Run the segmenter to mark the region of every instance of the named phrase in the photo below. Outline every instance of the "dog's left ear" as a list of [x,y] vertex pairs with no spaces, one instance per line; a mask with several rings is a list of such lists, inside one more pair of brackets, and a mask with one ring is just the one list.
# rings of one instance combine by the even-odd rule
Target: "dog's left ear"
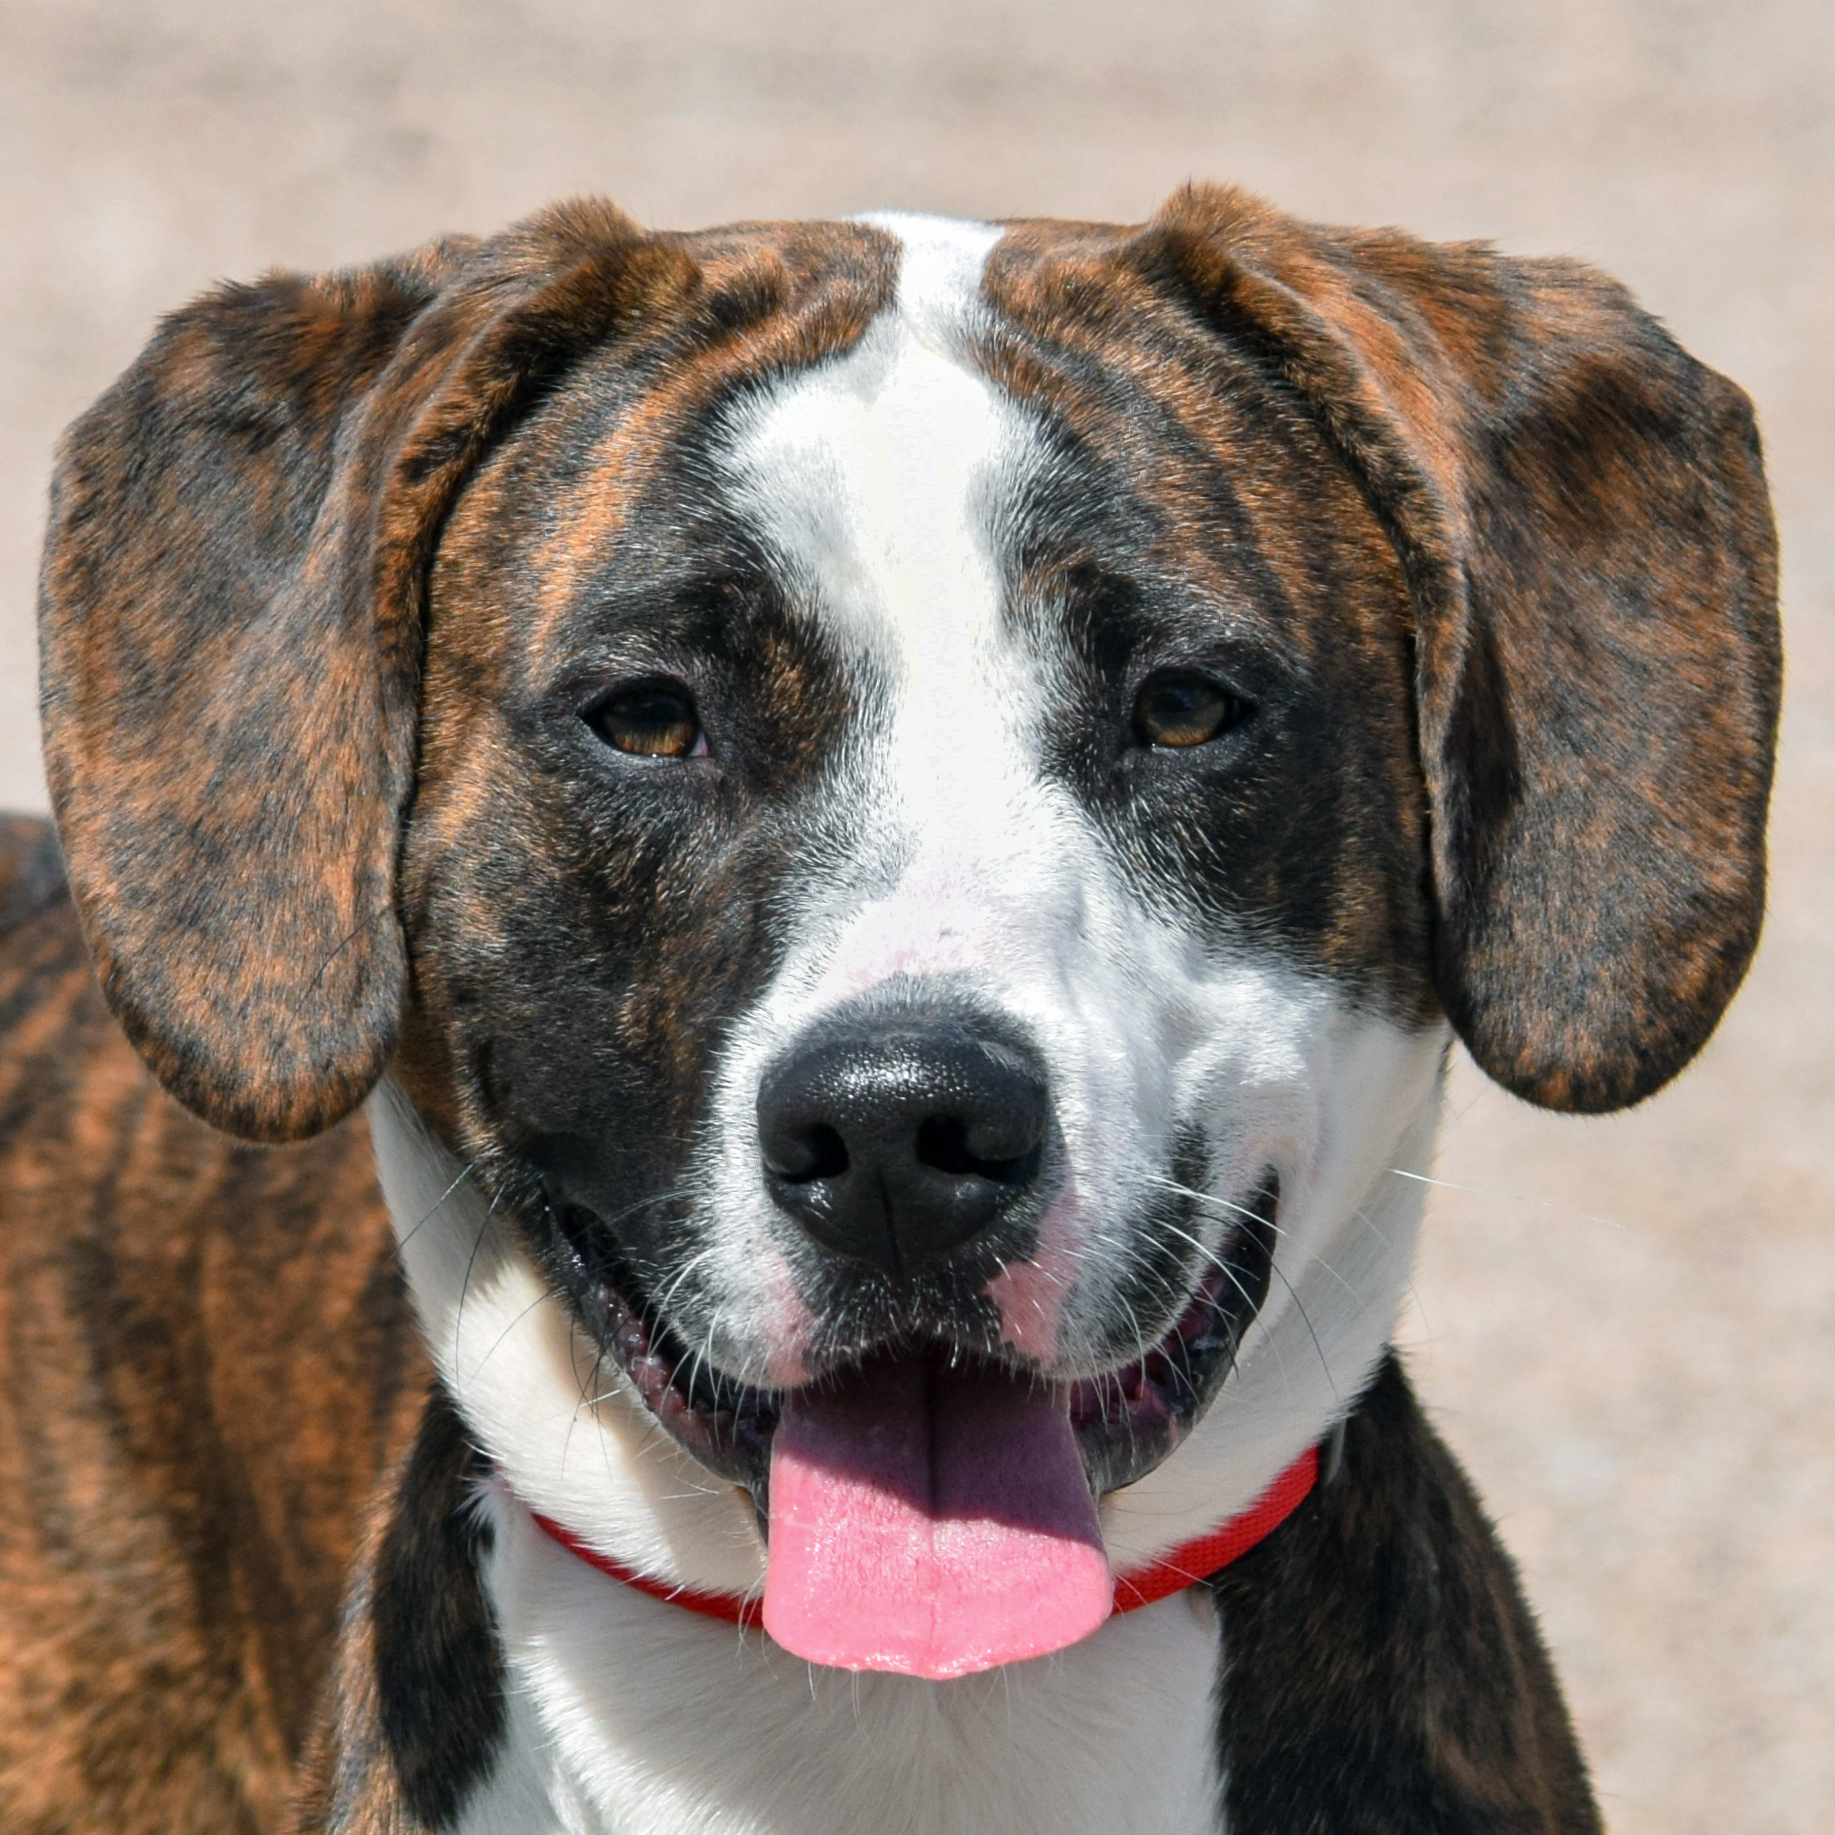
[[1482,1068],[1515,1093],[1550,1108],[1600,1112],[1640,1100],[1673,1076],[1706,1041],[1743,974],[1759,935],[1764,893],[1764,836],[1780,682],[1774,533],[1751,406],[1737,387],[1694,361],[1612,281],[1572,261],[1505,259],[1482,245],[1432,246],[1393,232],[1343,232],[1297,223],[1234,191],[1198,190],[1179,195],[1135,244],[1135,260],[1291,389],[1353,472],[1399,554],[1415,601],[1418,743],[1430,801],[1437,985],[1450,1020]]
[[407,958],[394,907],[395,859],[414,774],[426,573],[446,514],[482,456],[585,348],[653,321],[659,301],[687,295],[698,279],[693,263],[604,204],[562,205],[488,243],[451,243],[355,273],[222,288],[169,318],[133,367],[66,435],[54,486],[40,597],[46,763],[71,885],[110,1005],[161,1082],[208,1121],[254,1139],[292,1139],[330,1125],[366,1095],[391,1055],[406,994]]

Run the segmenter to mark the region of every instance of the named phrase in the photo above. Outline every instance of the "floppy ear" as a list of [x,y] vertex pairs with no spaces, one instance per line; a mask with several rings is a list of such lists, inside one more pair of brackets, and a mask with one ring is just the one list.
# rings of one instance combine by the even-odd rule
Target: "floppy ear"
[[110,1004],[161,1082],[205,1119],[254,1139],[292,1139],[330,1125],[362,1099],[385,1067],[396,1037],[408,970],[392,897],[399,828],[412,787],[425,576],[444,516],[483,452],[573,356],[626,321],[658,287],[686,287],[687,256],[656,247],[609,205],[566,205],[491,243],[446,243],[392,264],[316,280],[286,275],[215,292],[167,320],[136,364],[66,435],[56,475],[41,586],[42,690],[48,773],[71,884]]
[[1774,534],[1751,406],[1737,387],[1689,358],[1619,285],[1574,261],[1505,259],[1482,245],[1431,246],[1393,232],[1340,232],[1297,223],[1234,191],[1194,190],[1177,196],[1141,239],[1140,257],[1294,390],[1351,468],[1402,559],[1415,603],[1418,743],[1430,801],[1437,983],[1446,1013],[1480,1065],[1506,1088],[1547,1107],[1599,1112],[1640,1100],[1673,1076],[1704,1043],[1744,973],[1764,908],[1764,834],[1779,690]]

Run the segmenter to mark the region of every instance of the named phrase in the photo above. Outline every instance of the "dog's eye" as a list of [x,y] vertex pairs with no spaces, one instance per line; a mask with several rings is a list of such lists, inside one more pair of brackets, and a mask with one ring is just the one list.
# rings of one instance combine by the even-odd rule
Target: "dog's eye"
[[606,744],[623,753],[643,757],[673,759],[705,756],[710,750],[693,700],[685,688],[664,684],[647,684],[615,691],[585,711],[583,718],[594,733]]
[[1171,672],[1150,678],[1137,696],[1133,717],[1136,736],[1141,744],[1159,748],[1187,748],[1203,745],[1242,724],[1253,711],[1252,705],[1210,678],[1192,672]]

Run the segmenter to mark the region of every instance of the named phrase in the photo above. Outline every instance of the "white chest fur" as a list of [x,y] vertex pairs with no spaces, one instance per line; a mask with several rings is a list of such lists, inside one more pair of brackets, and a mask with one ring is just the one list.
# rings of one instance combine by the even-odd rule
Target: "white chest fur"
[[1058,1656],[948,1683],[813,1669],[750,1633],[652,1599],[601,1575],[543,1536],[520,1505],[501,1494],[487,1501],[498,1531],[488,1577],[511,1670],[510,1736],[489,1785],[471,1801],[460,1835],[906,1835],[1215,1835],[1223,1829],[1216,1756],[1219,1631],[1208,1596],[1194,1590],[1112,1622],[1094,1637]]

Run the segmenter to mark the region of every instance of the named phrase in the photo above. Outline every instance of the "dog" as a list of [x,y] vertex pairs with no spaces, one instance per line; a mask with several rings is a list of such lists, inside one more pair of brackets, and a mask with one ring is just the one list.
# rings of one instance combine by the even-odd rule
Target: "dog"
[[1235,190],[1192,187],[1140,226],[889,216],[660,235],[593,201],[355,272],[224,287],[175,314],[61,447],[42,582],[43,726],[56,823],[5,830],[6,1810],[10,1829],[655,1833],[1596,1831],[1585,1767],[1513,1568],[1391,1352],[1453,1039],[1507,1090],[1550,1109],[1599,1113],[1650,1095],[1708,1038],[1755,948],[1779,675],[1774,538],[1752,410],[1606,278],[1579,264],[1300,223]]

